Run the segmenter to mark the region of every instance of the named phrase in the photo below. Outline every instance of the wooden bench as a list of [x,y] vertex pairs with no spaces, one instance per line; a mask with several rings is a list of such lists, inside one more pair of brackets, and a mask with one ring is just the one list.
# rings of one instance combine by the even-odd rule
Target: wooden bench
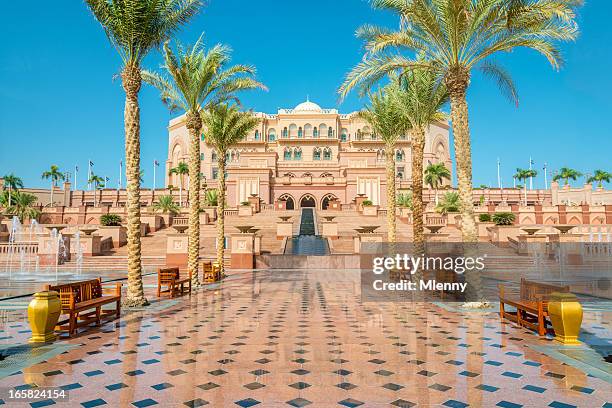
[[[192,290],[191,281],[191,271],[187,277],[182,277],[181,278],[179,268],[158,268],[158,274],[157,295],[159,298],[163,294],[168,294],[172,299],[177,293],[182,295],[185,290],[186,285],[190,295]],[[166,290],[162,290],[163,286],[165,286]]]
[[[116,281],[114,290],[104,291],[101,278],[92,280],[82,281],[56,285],[46,285],[46,290],[55,291],[59,293],[61,304],[61,315],[68,315],[68,319],[58,321],[56,330],[67,332],[70,337],[77,333],[78,328],[95,322],[99,326],[102,318],[113,316],[120,319],[121,301],[121,283]],[[112,303],[116,303],[115,309],[102,310],[102,306]]]
[[[548,298],[551,293],[556,292],[569,292],[569,286],[561,286],[545,283],[530,281],[521,278],[519,293],[507,291],[503,284],[498,285],[499,290],[500,308],[500,319],[505,318],[515,322],[520,326],[529,328],[538,332],[539,336],[544,336],[548,331],[547,325],[551,322],[548,321]],[[516,310],[515,314],[505,310],[505,305],[513,306]]]
[[202,261],[201,268],[203,272],[203,283],[212,283],[216,282],[220,280],[220,269],[217,262],[207,261]]

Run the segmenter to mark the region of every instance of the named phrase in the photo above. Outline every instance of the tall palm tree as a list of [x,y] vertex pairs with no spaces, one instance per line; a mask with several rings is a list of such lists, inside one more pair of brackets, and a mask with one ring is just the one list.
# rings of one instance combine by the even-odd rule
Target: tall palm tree
[[89,178],[87,183],[95,185],[94,186],[94,207],[97,207],[97,200],[98,192],[99,190],[104,188],[105,186],[105,180],[101,177],[92,173]]
[[259,123],[259,118],[255,117],[251,112],[242,112],[234,105],[230,105],[223,103],[212,107],[202,112],[203,125],[207,132],[206,142],[214,147],[218,153],[217,155],[218,173],[218,188],[217,209],[218,213],[217,224],[217,261],[219,265],[221,274],[224,274],[224,239],[225,235],[224,216],[224,212],[226,199],[225,172],[228,149],[245,138]]
[[127,183],[128,271],[128,291],[123,303],[127,306],[140,306],[148,304],[144,294],[142,279],[140,220],[140,183],[139,179],[140,161],[140,111],[138,97],[142,82],[141,73],[141,63],[145,56],[152,50],[159,47],[174,34],[196,14],[202,4],[200,0],[85,0],[94,17],[100,22],[111,43],[117,50],[122,60],[121,78],[125,96],[124,121]]
[[[181,162],[175,167],[170,169],[169,175],[174,175],[175,173],[178,177],[179,183],[179,206],[182,207],[182,201],[183,183],[184,185],[183,179],[185,175],[189,175],[189,166],[185,162]],[[199,168],[198,173],[199,175]]]
[[54,196],[54,189],[57,185],[60,180],[65,180],[65,176],[64,173],[60,172],[58,165],[51,165],[49,170],[42,173],[42,179],[46,179],[51,181],[50,207],[54,206],[53,194]]
[[447,117],[441,110],[442,106],[448,102],[448,93],[444,84],[438,81],[433,73],[422,69],[418,69],[408,72],[399,80],[404,92],[398,93],[400,98],[399,105],[402,113],[411,126],[412,166],[413,237],[416,253],[423,253],[425,241],[423,219],[424,212],[423,193],[423,166],[426,130],[434,123],[446,121]]
[[12,191],[17,190],[24,187],[22,179],[14,174],[15,173],[11,173],[4,176],[3,181],[4,179],[4,186],[5,190],[8,186],[8,200],[7,204],[11,206],[12,200]]
[[525,169],[517,168],[516,171],[515,175],[513,177],[524,182],[524,205],[526,206],[528,205],[527,198],[527,182],[530,178],[535,177],[538,175],[537,171],[532,169]]
[[451,175],[450,170],[442,163],[437,163],[428,165],[424,172],[425,174],[424,178],[426,184],[430,186],[435,192],[435,204],[438,205],[439,203],[438,193],[438,189],[445,179],[450,181]]
[[458,190],[461,198],[462,232],[464,242],[477,242],[478,236],[473,211],[471,143],[466,96],[473,72],[476,68],[496,81],[500,89],[512,100],[518,104],[517,92],[507,71],[492,61],[493,55],[523,47],[534,50],[545,56],[554,68],[558,69],[563,62],[557,42],[574,40],[578,34],[578,26],[575,20],[575,10],[582,4],[582,0],[457,0],[452,1],[434,0],[372,0],[373,8],[389,10],[398,14],[402,23],[398,32],[370,25],[362,26],[356,34],[365,41],[366,57],[347,76],[339,91],[342,96],[358,85],[368,87],[391,72],[403,73],[419,68],[424,68],[436,74],[437,78],[445,83],[450,94],[452,127],[457,164]]
[[398,104],[403,98],[398,94],[402,93],[402,89],[397,82],[393,82],[381,90],[370,95],[370,104],[363,110],[359,112],[359,116],[365,120],[372,126],[374,134],[381,137],[385,145],[384,151],[385,155],[386,171],[387,218],[388,234],[387,240],[392,243],[396,242],[396,207],[397,203],[396,196],[395,174],[396,170],[395,164],[395,148],[398,139],[408,131],[409,122],[404,119]]
[[206,51],[202,34],[193,47],[187,50],[178,44],[178,53],[174,53],[167,41],[164,45],[164,54],[165,64],[162,68],[164,74],[148,72],[143,73],[143,79],[160,90],[162,100],[172,111],[179,110],[186,112],[186,126],[189,132],[190,148],[188,171],[189,175],[189,237],[188,268],[192,277],[192,287],[200,286],[198,266],[200,245],[200,224],[199,220],[200,206],[200,137],[202,133],[202,123],[201,114],[202,110],[235,97],[236,91],[264,87],[254,79],[255,67],[240,65],[228,67],[231,50],[227,47],[219,44]]
[[603,188],[603,182],[610,183],[612,179],[612,173],[602,170],[595,170],[594,175],[589,178],[588,178],[587,182],[590,183],[597,182],[598,184],[598,188]]
[[565,186],[569,186],[570,180],[576,181],[577,179],[583,175],[582,173],[574,169],[566,167],[562,167],[557,174],[553,177],[553,181],[565,180]]

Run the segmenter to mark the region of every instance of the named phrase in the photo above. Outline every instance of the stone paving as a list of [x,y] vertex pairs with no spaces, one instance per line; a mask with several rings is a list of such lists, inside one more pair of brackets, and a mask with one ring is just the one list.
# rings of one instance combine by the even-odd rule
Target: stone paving
[[[496,313],[456,312],[452,306],[427,303],[361,303],[359,275],[356,271],[302,271],[246,272],[233,275],[220,284],[207,287],[195,294],[177,299],[157,301],[144,310],[126,312],[122,319],[84,332],[76,338],[55,343],[67,346],[61,353],[0,378],[0,387],[58,386],[70,391],[69,402],[47,400],[29,404],[10,403],[9,406],[142,407],[154,406],[173,407],[283,407],[385,407],[440,406],[454,408],[469,407],[612,407],[612,386],[605,379],[549,356],[544,351],[555,348],[554,342],[509,324],[502,324]],[[3,321],[0,325],[0,349],[24,343],[30,336],[24,310],[2,311]],[[584,327],[599,338],[610,339],[610,312],[586,313]],[[146,279],[148,296],[153,300],[152,276]],[[0,359],[3,372],[9,368]],[[17,363],[30,365],[27,359]]]

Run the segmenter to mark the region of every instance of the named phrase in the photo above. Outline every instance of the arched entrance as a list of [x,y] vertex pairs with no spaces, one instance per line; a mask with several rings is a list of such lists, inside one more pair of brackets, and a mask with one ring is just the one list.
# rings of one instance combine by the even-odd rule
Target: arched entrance
[[295,202],[292,196],[288,194],[285,194],[281,196],[278,199],[286,202],[285,209],[288,210],[294,210],[295,208]]
[[300,207],[303,208],[316,208],[316,202],[315,198],[312,195],[308,194],[304,196],[303,196],[300,201]]
[[330,202],[337,199],[333,194],[328,194],[323,198],[321,202],[321,206],[322,210],[324,210],[328,209]]

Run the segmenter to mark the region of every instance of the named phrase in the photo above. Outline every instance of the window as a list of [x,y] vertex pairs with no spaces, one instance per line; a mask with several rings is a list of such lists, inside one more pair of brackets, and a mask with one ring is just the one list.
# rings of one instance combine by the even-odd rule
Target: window
[[276,137],[276,133],[275,129],[270,129],[268,136],[268,140],[272,142],[275,141]]
[[324,160],[331,160],[331,155],[332,153],[330,148],[325,148],[323,154]]
[[201,136],[201,141],[205,141],[205,136],[203,133]]
[[288,129],[289,128],[285,127],[282,132],[282,136],[283,138],[287,138],[288,136]]
[[343,130],[341,136],[341,140],[342,142],[346,142],[348,138],[348,136],[345,130]]
[[302,158],[302,152],[301,148],[296,148],[294,152],[294,160],[301,160]]
[[313,160],[321,160],[321,149],[317,147],[317,148],[314,149],[313,154]]
[[314,138],[318,138],[319,134],[318,128],[316,127],[314,127],[313,132],[313,136]]
[[212,161],[214,161],[212,162],[217,161],[217,155],[216,151],[213,151],[211,155]]
[[212,179],[214,180],[218,179],[218,169],[216,168],[212,168]]
[[333,138],[333,128],[329,127],[328,130],[328,138]]
[[298,132],[298,138],[302,138],[303,136],[303,131],[302,127],[299,127]]
[[254,140],[255,138],[255,140],[259,140],[260,139],[260,135],[258,130],[255,130]]
[[400,149],[396,151],[396,161],[401,162],[405,161],[404,160],[404,151],[401,149]]
[[401,167],[397,167],[397,178],[400,179],[404,179],[405,168],[403,166]]
[[289,149],[285,149],[284,154],[284,160],[291,160],[291,151]]
[[200,160],[203,161],[204,159],[204,153],[201,153],[200,156]]

